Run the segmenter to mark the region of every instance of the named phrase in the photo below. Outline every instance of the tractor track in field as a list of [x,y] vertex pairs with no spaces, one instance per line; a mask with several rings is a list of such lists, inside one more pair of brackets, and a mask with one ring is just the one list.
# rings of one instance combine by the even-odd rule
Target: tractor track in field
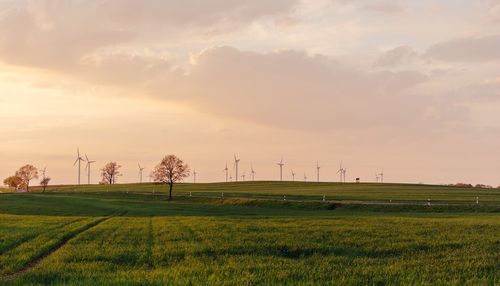
[[60,241],[51,247],[44,253],[34,259],[28,263],[21,269],[13,273],[2,276],[2,280],[7,280],[5,281],[13,280],[17,278],[21,275],[28,272],[54,253],[63,247],[71,240],[95,227],[112,218],[125,215],[126,211],[119,214],[101,218],[94,221],[74,231],[73,231],[62,237]]
[[33,235],[28,236],[10,245],[6,248],[2,250],[0,250],[0,255],[2,255],[17,248],[18,247],[23,244],[33,240],[52,231],[56,231],[65,227],[71,224],[76,223],[83,220],[84,219],[76,219],[69,222],[63,223],[48,229],[49,230],[39,232]]
[[153,226],[153,217],[149,217],[148,226],[147,246],[147,258],[146,256],[148,269],[151,272],[154,268],[153,251],[154,247],[154,243]]

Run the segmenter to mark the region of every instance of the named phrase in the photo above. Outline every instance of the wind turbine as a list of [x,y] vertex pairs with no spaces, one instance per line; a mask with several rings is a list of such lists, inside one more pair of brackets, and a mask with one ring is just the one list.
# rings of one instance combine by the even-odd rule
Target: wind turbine
[[283,164],[283,159],[280,159],[282,160],[278,163],[277,164],[280,168],[280,181],[283,181],[283,177],[282,174],[284,163]]
[[228,182],[229,169],[228,168],[227,162],[226,161],[226,165],[224,170],[222,171],[225,171],[225,175],[226,183]]
[[343,165],[341,161],[340,166],[340,167],[337,173],[338,174],[340,174],[340,181],[341,183],[345,183],[346,181],[346,177],[347,169],[343,168]]
[[235,171],[235,176],[236,174],[235,179],[237,183],[238,180],[238,167],[239,163],[241,160],[237,158],[236,154],[234,154]]
[[340,164],[340,167],[338,171],[337,170],[337,174],[340,174],[340,183],[344,182],[343,181],[343,176],[344,170],[342,165],[342,161]]
[[244,172],[242,176],[241,176],[243,181],[245,181],[246,175]]
[[140,182],[141,183],[142,183],[143,177],[143,169],[144,171],[145,167],[140,167],[142,166],[138,163],[139,172]]
[[381,183],[384,183],[384,170],[383,168],[380,174],[378,174],[380,177]]
[[87,163],[85,169],[87,169],[88,183],[90,186],[90,174],[91,164],[97,162],[95,161],[90,161],[87,155],[85,154],[86,161]]
[[295,176],[296,174],[292,169],[291,173],[292,177],[292,181],[294,182],[295,180]]
[[304,182],[307,182],[308,177],[307,176],[305,172],[304,174]]
[[378,183],[379,182],[379,178],[380,178],[378,173],[375,173],[376,182]]
[[42,180],[45,180],[46,176],[46,167],[47,169],[46,165],[41,171],[42,175]]
[[317,162],[317,167],[316,165],[317,173],[317,181],[319,184],[320,180],[320,171],[321,167],[319,166],[319,162]]
[[196,177],[198,173],[197,174],[196,169],[194,169],[193,174],[193,183],[196,184]]
[[256,180],[255,179],[255,173],[256,173],[253,167],[253,166],[252,164],[251,169],[252,181]]
[[81,162],[85,160],[81,157],[79,152],[79,148],[77,148],[77,158],[74,163],[73,166],[75,166],[78,162],[78,185],[80,185],[81,171]]

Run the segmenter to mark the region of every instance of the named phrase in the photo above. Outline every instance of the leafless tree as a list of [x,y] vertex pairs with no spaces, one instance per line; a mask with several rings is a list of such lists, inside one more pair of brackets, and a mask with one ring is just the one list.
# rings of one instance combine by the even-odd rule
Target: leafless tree
[[122,175],[120,171],[118,170],[122,167],[115,162],[108,162],[101,170],[101,183],[108,184],[113,184],[117,181],[117,177]]
[[43,187],[43,191],[44,193],[51,179],[50,177],[45,177],[40,181],[40,185]]
[[3,180],[4,185],[5,185],[11,188],[15,188],[17,190],[22,187],[23,181],[22,183],[22,179],[17,176],[14,175],[7,178]]
[[29,192],[29,184],[32,179],[38,179],[38,172],[37,168],[33,166],[28,164],[28,165],[23,166],[17,171],[15,175],[21,179],[23,184],[26,188],[26,191]]
[[190,175],[190,170],[188,165],[184,163],[181,159],[174,155],[166,155],[162,160],[154,169],[151,175],[154,182],[167,184],[169,187],[169,200],[173,199],[172,198],[172,191],[174,183],[179,182]]

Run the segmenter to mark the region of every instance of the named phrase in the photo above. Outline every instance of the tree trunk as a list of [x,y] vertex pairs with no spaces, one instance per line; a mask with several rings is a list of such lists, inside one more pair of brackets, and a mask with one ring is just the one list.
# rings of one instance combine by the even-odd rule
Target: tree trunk
[[169,183],[169,200],[172,200],[172,195],[173,183]]
[[29,192],[29,181],[27,181],[27,186],[26,184],[27,188],[26,191]]

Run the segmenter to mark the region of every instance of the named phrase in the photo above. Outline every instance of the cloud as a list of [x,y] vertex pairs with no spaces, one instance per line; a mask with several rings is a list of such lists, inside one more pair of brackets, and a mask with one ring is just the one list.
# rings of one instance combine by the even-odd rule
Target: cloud
[[310,56],[298,51],[282,51],[264,54],[240,51],[230,47],[221,47],[208,50],[198,56],[188,75],[182,79],[182,90],[175,99],[188,102],[197,109],[218,115],[250,120],[264,124],[292,128],[308,129],[357,128],[370,128],[376,126],[393,126],[405,124],[421,119],[426,107],[425,98],[415,96],[410,89],[429,79],[426,75],[413,71],[387,72],[366,72],[321,55]]
[[500,21],[500,3],[494,3],[498,1],[492,1],[491,6],[488,12],[489,12],[489,16],[493,18],[492,19],[496,21]]
[[436,44],[430,47],[425,54],[426,57],[439,60],[453,62],[482,62],[496,60],[500,60],[500,34],[480,37],[471,37],[456,39]]
[[375,65],[383,67],[391,67],[410,62],[418,56],[418,55],[411,47],[407,46],[400,46],[385,52],[377,61]]
[[92,83],[113,86],[147,86],[149,82],[159,82],[168,80],[168,77],[175,75],[175,67],[169,61],[157,57],[133,55],[122,53],[105,54],[98,54],[85,58],[80,62],[79,69],[75,72],[74,76],[82,78]]
[[192,65],[186,69],[180,69],[164,59],[153,57],[115,53],[109,54],[100,54],[83,59],[77,68],[69,72],[60,70],[60,73],[88,83],[94,86],[102,85],[120,89],[122,95],[148,95],[167,101],[185,104],[201,112],[210,114],[217,117],[240,119],[266,125],[305,130],[318,129],[323,130],[345,128],[370,128],[383,126],[392,127],[409,124],[423,118],[429,104],[426,98],[412,93],[413,88],[429,80],[427,75],[414,71],[388,71],[370,72],[364,71],[326,56],[318,55],[310,56],[300,51],[286,50],[268,53],[244,52],[231,47],[219,47],[206,50],[193,58]]
[[369,1],[372,2],[363,6],[362,5],[362,10],[373,12],[384,13],[398,13],[404,11],[403,7],[397,2],[399,1],[389,0],[385,0],[383,1]]
[[462,88],[457,91],[452,93],[456,97],[465,102],[477,101],[489,103],[494,102],[500,102],[500,78],[496,78],[498,79],[488,80],[480,83],[468,85]]
[[89,1],[67,0],[63,1],[53,0],[7,2],[9,4],[0,7],[0,60],[10,64],[46,68],[61,68],[72,69],[84,57],[100,49],[133,44],[140,41],[158,43],[175,41],[180,37],[193,33],[205,35],[234,30],[243,25],[247,25],[261,18],[276,15],[281,17],[295,5],[295,1],[285,0],[266,1],[262,0],[236,0],[232,1],[218,0],[202,2],[195,0],[178,1],[170,0],[152,0],[148,1],[130,0],[103,0]]
[[[0,21],[0,59],[9,64],[46,68],[70,68],[86,54],[91,52],[100,47],[116,44],[130,40],[132,36],[129,32],[113,29],[103,29],[98,25],[83,25],[83,23],[74,23],[70,21],[59,22],[58,19],[50,18],[55,21],[48,21],[42,15],[37,16],[25,9],[11,10],[4,14]],[[64,17],[71,17],[70,14]]]
[[[447,102],[441,102],[417,92],[419,86],[431,80],[426,74],[415,70],[377,71],[357,67],[324,55],[311,55],[301,50],[282,50],[274,52],[246,52],[230,47],[209,48],[194,58],[193,65],[177,62],[161,54],[169,52],[168,48],[159,48],[160,52],[151,52],[149,45],[170,45],[170,49],[180,49],[184,55],[190,51],[177,42],[178,37],[193,33],[203,34],[215,31],[228,31],[227,27],[238,28],[267,17],[273,17],[273,21],[263,21],[267,23],[279,23],[281,19],[286,19],[282,27],[293,27],[303,19],[296,19],[287,14],[293,9],[296,1],[235,0],[231,1],[216,0],[208,2],[189,0],[181,2],[170,0],[161,1],[115,0],[83,1],[40,1],[16,2],[16,8],[4,9],[0,16],[0,59],[10,64],[53,70],[58,76],[70,77],[93,85],[103,85],[122,89],[124,94],[139,94],[187,104],[199,111],[222,117],[242,119],[266,125],[305,129],[360,128],[407,126],[421,124],[430,118],[451,118],[454,110]],[[386,52],[377,62],[379,68],[398,66],[412,60],[417,55],[410,47],[402,46]],[[397,12],[398,2],[382,1],[366,5],[367,10]],[[445,43],[430,48],[428,53],[430,57],[449,56],[444,50],[451,44]],[[215,44],[197,42],[189,49],[198,50]],[[428,117],[430,109],[434,116]],[[250,47],[260,50],[258,45]]]

